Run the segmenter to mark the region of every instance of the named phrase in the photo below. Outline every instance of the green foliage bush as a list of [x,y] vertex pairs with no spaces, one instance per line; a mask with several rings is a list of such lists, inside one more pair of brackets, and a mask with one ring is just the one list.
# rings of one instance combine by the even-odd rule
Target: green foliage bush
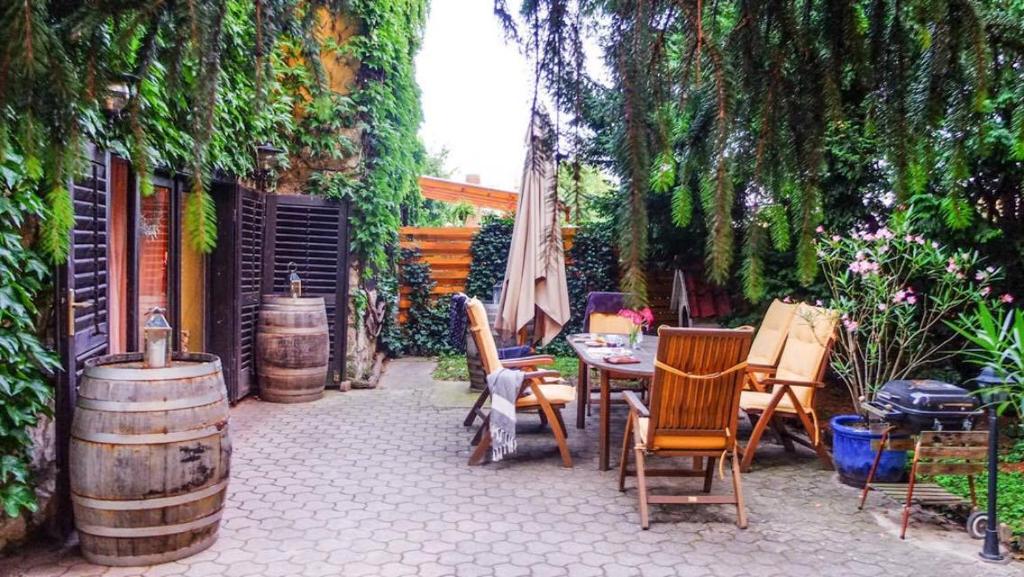
[[479,232],[474,236],[471,247],[472,260],[466,284],[466,294],[471,297],[476,297],[488,303],[491,299],[494,285],[503,282],[515,219],[509,217],[490,215],[482,221]]
[[401,351],[405,354],[417,356],[430,356],[452,352],[448,337],[449,333],[449,309],[451,300],[449,295],[434,299],[430,293],[436,284],[431,278],[431,266],[422,261],[419,251],[415,249],[403,249],[402,254],[402,278],[404,285],[410,287],[409,299],[410,303],[406,320],[402,327],[402,336]]
[[16,517],[23,511],[36,511],[37,505],[29,468],[31,443],[27,430],[38,423],[40,415],[50,414],[49,405],[53,392],[45,374],[59,369],[58,359],[37,339],[34,322],[40,297],[49,279],[49,269],[38,252],[28,247],[25,236],[46,213],[43,201],[35,192],[41,172],[28,176],[24,168],[24,157],[7,145],[0,148],[4,152],[0,166],[0,506],[6,516]]

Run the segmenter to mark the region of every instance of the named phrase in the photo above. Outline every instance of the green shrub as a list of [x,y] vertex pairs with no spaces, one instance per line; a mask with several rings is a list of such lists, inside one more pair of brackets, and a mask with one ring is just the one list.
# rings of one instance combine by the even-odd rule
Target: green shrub
[[402,254],[403,265],[402,269],[403,283],[411,289],[409,295],[410,305],[402,331],[401,353],[418,356],[430,356],[453,351],[449,342],[449,309],[451,300],[450,296],[435,298],[430,294],[436,284],[431,277],[431,267],[422,261],[418,249],[403,249]]
[[500,283],[504,277],[514,224],[514,218],[492,215],[484,218],[479,231],[474,237],[471,247],[472,260],[466,284],[466,295],[488,302],[491,300],[494,285]]

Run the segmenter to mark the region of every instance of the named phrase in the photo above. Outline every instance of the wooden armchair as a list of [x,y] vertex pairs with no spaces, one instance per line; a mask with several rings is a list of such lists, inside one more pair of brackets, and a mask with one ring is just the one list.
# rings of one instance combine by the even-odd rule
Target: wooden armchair
[[[821,439],[818,421],[814,408],[816,390],[824,386],[823,380],[828,364],[838,318],[835,312],[827,309],[800,304],[797,308],[790,326],[777,367],[760,369],[766,376],[759,381],[762,385],[771,387],[770,391],[745,390],[741,395],[740,408],[754,419],[756,423],[743,453],[742,471],[749,471],[757,447],[766,427],[770,425],[778,432],[787,449],[792,450],[791,442],[795,441],[815,450],[826,469],[832,469],[832,460]],[[789,434],[777,418],[797,420],[808,435],[806,440]]]
[[[572,467],[572,462],[566,440],[567,432],[561,413],[565,405],[575,400],[575,388],[561,383],[559,372],[539,368],[554,363],[553,357],[547,356],[525,357],[503,361],[498,358],[497,348],[487,320],[486,310],[478,299],[471,298],[466,303],[469,329],[480,352],[483,366],[488,375],[505,368],[512,368],[527,371],[516,404],[517,411],[538,413],[543,423],[550,424],[565,467]],[[490,395],[489,389],[484,389],[464,422],[466,426],[471,425],[478,415],[482,419],[482,423],[473,440],[476,446],[469,460],[469,465],[476,465],[482,462],[491,444],[489,413],[483,412],[483,406]]]
[[[734,504],[737,509],[737,525],[743,529],[748,525],[743,499],[736,437],[740,393],[743,385],[747,358],[753,334],[751,329],[729,330],[661,327],[648,409],[632,391],[624,394],[630,407],[620,462],[619,488],[624,492],[626,476],[637,476],[641,525],[646,530],[649,526],[649,504]],[[648,493],[647,480],[649,476],[704,477],[703,495],[653,495]],[[722,459],[731,454],[733,495],[710,495],[716,459]],[[704,469],[647,469],[648,456],[663,457],[692,457],[694,462],[706,458]],[[635,472],[628,469],[629,452],[635,454]]]

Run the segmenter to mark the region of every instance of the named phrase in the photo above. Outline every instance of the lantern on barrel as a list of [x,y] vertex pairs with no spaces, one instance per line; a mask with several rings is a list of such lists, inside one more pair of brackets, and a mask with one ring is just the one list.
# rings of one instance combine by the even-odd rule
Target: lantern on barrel
[[300,298],[302,292],[301,279],[297,273],[297,265],[293,262],[289,264],[289,274],[288,278],[289,282],[289,290],[291,298]]
[[156,307],[151,310],[143,327],[144,344],[143,367],[148,368],[164,368],[168,366],[171,356],[171,344],[170,340],[172,329],[164,314],[166,310]]

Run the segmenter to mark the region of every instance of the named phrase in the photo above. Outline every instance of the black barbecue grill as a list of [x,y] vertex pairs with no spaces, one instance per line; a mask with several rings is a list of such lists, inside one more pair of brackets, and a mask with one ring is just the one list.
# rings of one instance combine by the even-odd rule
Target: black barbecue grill
[[972,430],[975,420],[985,413],[979,408],[977,400],[968,390],[948,383],[934,380],[897,380],[888,382],[877,392],[874,400],[862,406],[868,414],[882,420],[899,429],[915,434],[925,430],[936,431]]

